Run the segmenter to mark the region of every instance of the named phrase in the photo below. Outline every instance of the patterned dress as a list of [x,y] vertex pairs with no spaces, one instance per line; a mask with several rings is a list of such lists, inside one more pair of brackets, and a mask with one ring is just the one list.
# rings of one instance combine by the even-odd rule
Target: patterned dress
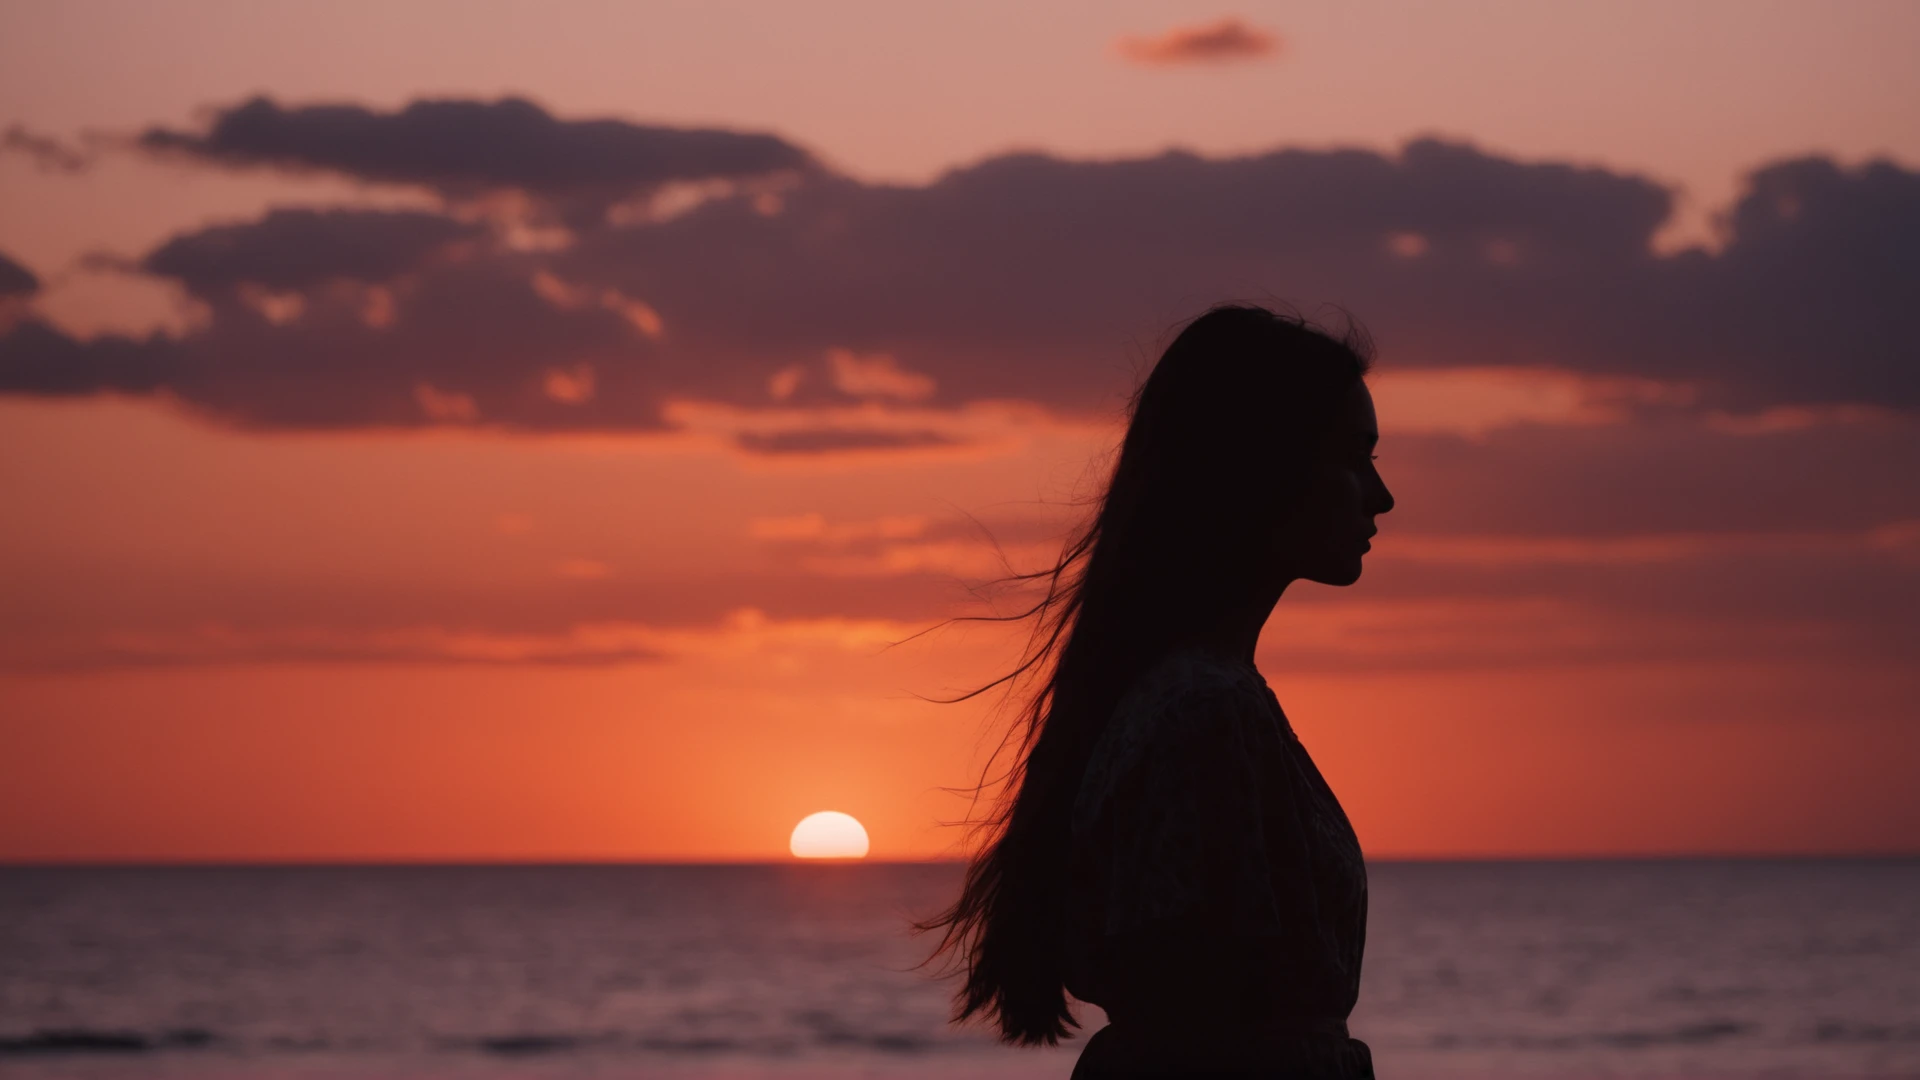
[[1215,1074],[1308,1080],[1367,1080],[1374,1075],[1366,1045],[1348,1037],[1345,1022],[1357,1001],[1367,909],[1365,863],[1352,827],[1257,669],[1198,649],[1175,652],[1142,674],[1122,699],[1091,755],[1073,810],[1068,991],[1102,1007],[1111,1021],[1083,1049],[1074,1076]]

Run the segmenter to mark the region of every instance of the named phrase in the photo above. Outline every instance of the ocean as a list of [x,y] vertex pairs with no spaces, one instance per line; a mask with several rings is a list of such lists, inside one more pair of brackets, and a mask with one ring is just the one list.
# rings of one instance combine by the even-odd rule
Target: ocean
[[[484,1077],[1066,1077],[1078,1045],[1024,1052],[945,1023],[951,986],[914,969],[927,947],[905,925],[936,910],[957,888],[958,867],[942,864],[786,864],[740,866],[0,868],[0,1077],[429,1078]],[[1920,1077],[1920,860],[1718,860],[1372,864],[1369,945],[1355,1034],[1369,1042],[1385,1080],[1526,1077],[1790,1078]]]

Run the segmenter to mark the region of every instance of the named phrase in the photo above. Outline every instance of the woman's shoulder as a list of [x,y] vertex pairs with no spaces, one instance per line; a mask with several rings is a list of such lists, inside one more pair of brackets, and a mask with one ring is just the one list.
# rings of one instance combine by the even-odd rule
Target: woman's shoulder
[[1174,651],[1146,668],[1123,695],[1094,746],[1074,805],[1074,831],[1085,830],[1122,779],[1147,762],[1165,757],[1172,744],[1218,744],[1222,752],[1231,753],[1274,725],[1269,689],[1257,669],[1196,647]]
[[1146,667],[1128,693],[1144,696],[1165,696],[1234,689],[1265,689],[1265,683],[1257,669],[1249,663],[1229,658],[1209,649],[1190,646],[1171,651]]

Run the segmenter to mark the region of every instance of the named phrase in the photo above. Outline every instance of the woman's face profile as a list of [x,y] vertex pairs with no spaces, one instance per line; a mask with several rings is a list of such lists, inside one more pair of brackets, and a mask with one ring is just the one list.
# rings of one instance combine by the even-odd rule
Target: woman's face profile
[[1313,465],[1303,502],[1286,529],[1282,545],[1290,576],[1335,586],[1350,585],[1361,577],[1363,555],[1370,549],[1370,539],[1377,531],[1374,518],[1391,510],[1395,502],[1375,466],[1374,454],[1378,441],[1378,424],[1371,395],[1364,383],[1357,382],[1340,404]]

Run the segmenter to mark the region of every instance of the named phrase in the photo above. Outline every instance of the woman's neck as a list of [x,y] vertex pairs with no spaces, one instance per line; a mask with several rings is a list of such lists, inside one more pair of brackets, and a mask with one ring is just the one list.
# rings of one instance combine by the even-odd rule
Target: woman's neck
[[1289,582],[1283,582],[1259,595],[1249,597],[1248,602],[1227,614],[1214,625],[1200,629],[1190,638],[1194,645],[1223,658],[1253,666],[1256,648],[1262,630]]

